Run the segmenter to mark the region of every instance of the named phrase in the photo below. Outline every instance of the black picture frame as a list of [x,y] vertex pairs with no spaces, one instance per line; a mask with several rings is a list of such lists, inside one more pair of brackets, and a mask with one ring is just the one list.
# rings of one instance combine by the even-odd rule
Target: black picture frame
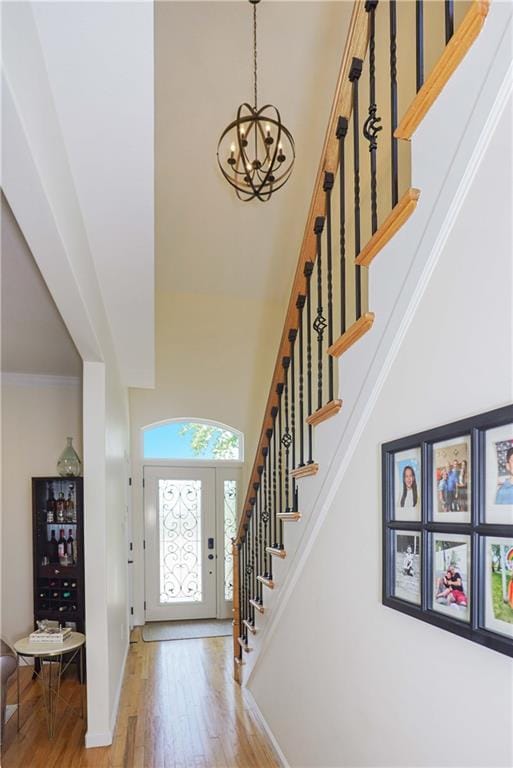
[[[384,605],[499,652],[513,657],[513,638],[497,629],[502,624],[489,618],[495,615],[493,588],[494,565],[490,565],[490,550],[487,555],[487,542],[505,542],[505,547],[513,537],[513,524],[491,523],[487,517],[486,466],[487,444],[487,431],[513,424],[513,405],[508,405],[494,410],[382,444],[382,601]],[[434,504],[438,502],[438,488],[434,488],[433,446],[465,436],[469,438],[470,451],[469,462],[461,471],[467,470],[467,480],[460,485],[465,489],[465,505],[469,506],[470,515],[458,514],[458,503],[451,505],[451,520],[443,521],[443,515],[433,515]],[[395,586],[396,531],[420,534],[420,605],[398,596]],[[420,449],[420,521],[417,512],[412,511],[411,519],[396,519],[396,455]],[[464,598],[459,595],[456,601],[447,596],[448,611],[432,602],[436,575],[440,570],[441,559],[445,561],[450,554],[460,565]],[[447,535],[446,544],[455,541],[454,553],[439,546],[439,554],[434,556],[435,542]],[[501,574],[506,567],[505,560],[496,567]],[[509,612],[503,625],[509,630]],[[469,555],[468,564],[461,559]],[[501,551],[496,543],[494,552]],[[513,584],[513,567],[512,576],[507,577]]]

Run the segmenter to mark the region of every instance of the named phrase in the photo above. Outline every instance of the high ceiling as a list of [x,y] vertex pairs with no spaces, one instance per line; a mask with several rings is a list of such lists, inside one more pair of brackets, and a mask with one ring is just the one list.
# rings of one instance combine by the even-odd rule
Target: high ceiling
[[265,0],[258,5],[259,103],[275,103],[295,138],[297,158],[292,178],[269,202],[241,202],[219,172],[216,159],[217,141],[223,129],[234,117],[239,103],[252,100],[252,6],[247,2],[160,2],[155,7],[156,143],[156,262],[157,290],[225,294],[283,301],[288,295],[298,255],[352,9],[351,2],[277,2]]
[[[172,302],[172,293],[231,295],[285,305],[297,259],[352,7],[348,0],[304,2],[265,0],[259,5],[259,100],[277,105],[296,142],[297,161],[290,182],[267,203],[239,201],[221,175],[216,162],[216,145],[222,129],[233,119],[238,104],[252,98],[252,13],[248,0],[128,2],[57,2],[7,3],[10,9],[9,78],[22,112],[36,128],[31,107],[43,99],[54,116],[51,130],[42,129],[40,146],[33,147],[50,173],[57,174],[45,144],[60,150],[76,196],[123,379],[128,386],[150,386],[154,374],[155,289]],[[32,38],[17,50],[17,41],[30,26]],[[34,70],[45,80],[44,94],[36,85]]]

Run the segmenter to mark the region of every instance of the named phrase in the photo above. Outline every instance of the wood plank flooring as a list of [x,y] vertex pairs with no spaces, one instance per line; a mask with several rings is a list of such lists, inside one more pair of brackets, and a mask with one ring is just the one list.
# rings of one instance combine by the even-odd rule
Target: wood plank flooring
[[[233,682],[232,641],[229,637],[145,643],[136,629],[127,661],[115,739],[111,747],[86,750],[83,745],[85,729],[83,721],[60,704],[54,741],[48,740],[39,684],[31,680],[30,670],[25,670],[22,679],[22,729],[17,736],[15,716],[6,724],[2,752],[2,768],[114,768],[256,768],[278,768],[279,762],[243,690]],[[71,672],[62,683],[61,695],[79,709],[79,687]],[[15,687],[11,686],[7,701],[15,701]]]

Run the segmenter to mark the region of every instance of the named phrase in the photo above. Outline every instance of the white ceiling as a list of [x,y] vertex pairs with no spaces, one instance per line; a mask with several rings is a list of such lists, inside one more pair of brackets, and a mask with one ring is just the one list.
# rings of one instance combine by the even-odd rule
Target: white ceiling
[[259,103],[275,103],[295,138],[297,158],[291,179],[269,202],[241,202],[219,172],[216,157],[217,142],[224,127],[234,118],[239,103],[252,100],[252,6],[245,0],[241,2],[159,2],[155,8],[156,27],[156,268],[158,290],[226,294],[281,301],[288,299],[292,276],[296,265],[352,8],[352,2],[261,2],[258,7]]
[[82,362],[48,290],[8,204],[2,195],[1,202],[1,248],[2,254],[1,273],[2,337],[2,371],[32,374],[71,376],[81,376]]
[[352,8],[348,0],[304,2],[265,0],[259,5],[259,103],[274,102],[295,138],[297,159],[291,180],[267,203],[239,201],[217,168],[216,151],[219,134],[234,115],[239,102],[252,99],[252,40],[251,7],[247,1],[127,2],[37,2],[31,4],[58,120],[124,383],[135,387],[153,379],[155,290],[167,293],[190,292],[247,297],[286,304],[297,259]]

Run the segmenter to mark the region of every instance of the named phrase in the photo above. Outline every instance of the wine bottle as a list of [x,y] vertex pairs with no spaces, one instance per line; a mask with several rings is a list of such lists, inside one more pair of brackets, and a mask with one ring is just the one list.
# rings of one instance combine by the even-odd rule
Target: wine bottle
[[66,520],[71,523],[76,522],[75,504],[73,498],[74,489],[74,485],[70,484],[68,487],[68,497],[66,501]]
[[73,563],[76,564],[78,563],[78,543],[76,537],[73,542]]
[[65,557],[67,544],[64,535],[64,529],[60,528],[60,538],[58,542],[58,558],[60,562]]
[[64,522],[65,504],[65,500],[64,493],[61,491],[57,500],[56,505],[56,514],[57,522],[61,523]]
[[51,596],[54,600],[55,599],[59,598],[59,593],[58,591],[54,591]]
[[56,504],[53,487],[53,482],[49,482],[47,485],[48,490],[47,493],[46,509],[47,519],[47,523],[53,523],[55,515]]
[[66,591],[63,591],[62,596],[63,599],[70,599],[71,595],[71,593],[72,592],[64,590]]
[[55,537],[55,531],[56,530],[52,529],[51,534],[51,538],[48,543],[48,553],[49,559],[51,563],[55,563],[59,562],[58,543]]
[[66,543],[66,549],[69,561],[72,565],[74,562],[74,556],[73,558],[74,553],[73,548],[74,540],[72,534],[72,529],[69,529],[69,536]]

